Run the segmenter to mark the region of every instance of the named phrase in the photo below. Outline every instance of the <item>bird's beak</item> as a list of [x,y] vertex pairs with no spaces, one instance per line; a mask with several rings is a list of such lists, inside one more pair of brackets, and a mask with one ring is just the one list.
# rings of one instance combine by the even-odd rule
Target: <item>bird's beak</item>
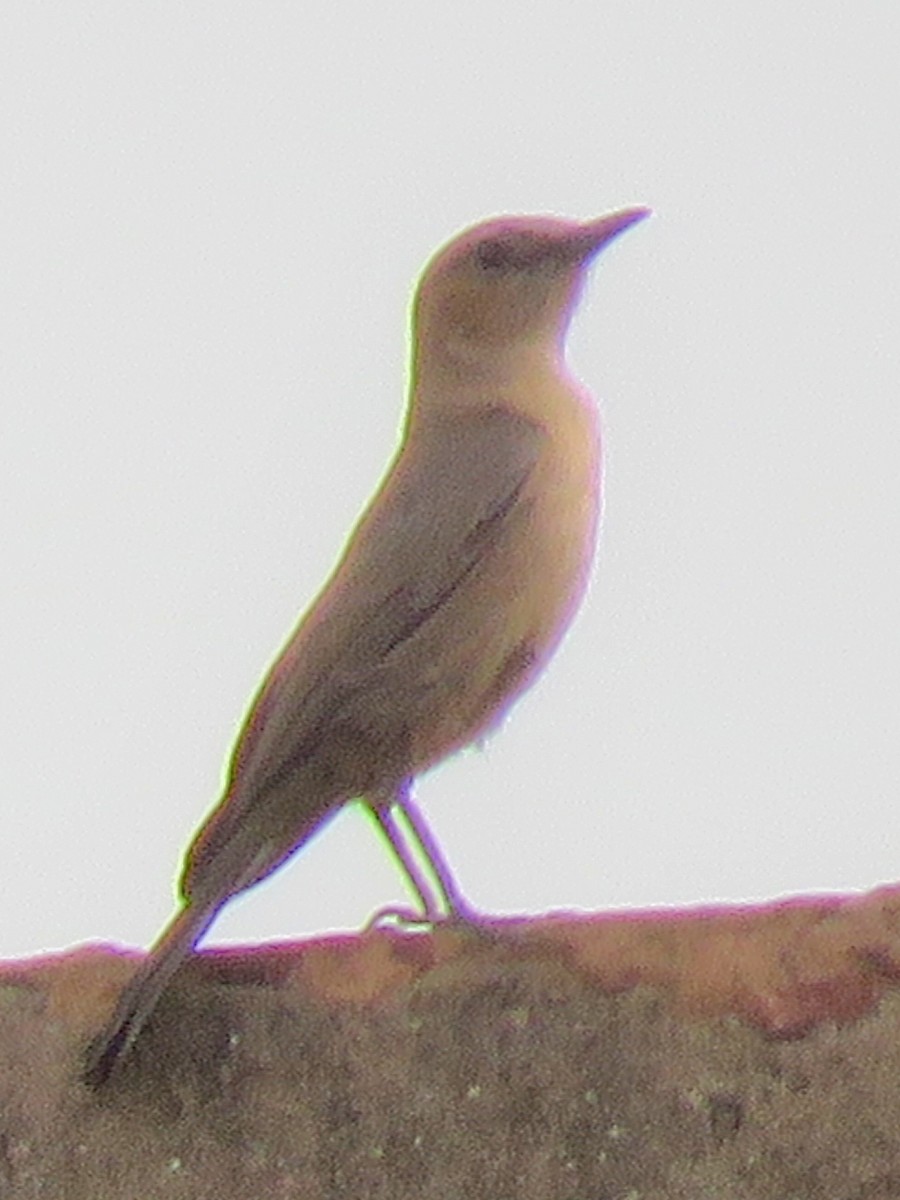
[[617,211],[603,216],[592,221],[584,222],[576,236],[577,247],[580,260],[584,262],[595,255],[612,240],[632,225],[651,215],[652,210],[646,207],[635,207]]

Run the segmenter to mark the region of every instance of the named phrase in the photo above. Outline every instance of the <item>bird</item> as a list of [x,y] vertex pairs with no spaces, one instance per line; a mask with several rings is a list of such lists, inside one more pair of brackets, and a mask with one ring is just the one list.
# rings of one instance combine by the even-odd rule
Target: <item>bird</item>
[[[364,799],[398,857],[427,921],[473,916],[412,797],[412,780],[450,755],[490,734],[553,655],[583,597],[593,559],[601,499],[601,446],[596,403],[565,363],[566,335],[591,262],[612,240],[651,212],[631,206],[588,221],[525,215],[496,216],[466,229],[437,251],[422,273],[412,304],[408,402],[399,447],[376,494],[354,528],[335,569],[272,665],[255,696],[234,747],[223,793],[187,850],[180,884],[181,904],[124,990],[108,1023],[89,1045],[82,1077],[96,1089],[119,1070],[169,982],[228,900],[266,878],[304,845],[346,802]],[[429,889],[397,825],[402,816],[434,876],[437,888]]]

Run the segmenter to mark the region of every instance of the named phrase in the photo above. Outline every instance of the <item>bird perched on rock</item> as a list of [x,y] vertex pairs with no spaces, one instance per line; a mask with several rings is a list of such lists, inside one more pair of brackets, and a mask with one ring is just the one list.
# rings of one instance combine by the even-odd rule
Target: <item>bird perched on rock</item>
[[224,793],[187,852],[181,883],[183,903],[126,989],[107,1028],[93,1041],[87,1056],[86,1079],[100,1085],[125,1057],[171,977],[229,899],[266,877],[302,846],[345,802],[365,798],[399,857],[428,920],[440,908],[403,842],[395,817],[403,812],[431,864],[444,909],[463,915],[466,905],[410,797],[411,779],[489,731],[547,664],[581,600],[590,568],[599,509],[600,453],[596,410],[588,393],[570,376],[563,357],[566,332],[589,262],[617,235],[649,213],[632,207],[585,222],[516,215],[490,220],[463,232],[435,255],[422,276],[413,307],[410,396],[401,445],[379,490],[358,523],[333,574],[290,638],[252,703],[235,748]]

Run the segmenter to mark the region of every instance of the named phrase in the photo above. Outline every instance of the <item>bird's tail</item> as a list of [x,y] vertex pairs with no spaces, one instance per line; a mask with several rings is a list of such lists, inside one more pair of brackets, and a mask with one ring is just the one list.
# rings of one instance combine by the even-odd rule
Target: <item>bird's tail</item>
[[178,911],[163,931],[121,996],[114,1014],[104,1029],[92,1041],[87,1052],[83,1077],[86,1083],[93,1088],[101,1087],[127,1055],[143,1027],[153,1012],[164,989],[182,962],[209,927],[222,904],[222,899],[204,904],[188,904]]

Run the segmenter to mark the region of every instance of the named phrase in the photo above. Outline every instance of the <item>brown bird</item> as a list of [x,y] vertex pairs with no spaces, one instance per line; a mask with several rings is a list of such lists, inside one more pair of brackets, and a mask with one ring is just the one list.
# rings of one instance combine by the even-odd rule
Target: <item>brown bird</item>
[[85,1075],[90,1084],[100,1085],[129,1051],[170,978],[230,898],[259,882],[291,856],[348,800],[365,798],[394,848],[428,919],[437,917],[438,905],[404,845],[394,817],[403,812],[434,871],[443,907],[460,916],[468,909],[410,797],[411,779],[489,731],[546,665],[567,627],[587,585],[601,497],[597,412],[589,395],[569,374],[564,359],[565,334],[589,263],[600,249],[650,210],[631,208],[585,222],[518,216],[490,220],[465,231],[436,254],[422,275],[413,306],[410,400],[401,445],[380,488],[356,527],[332,576],[290,638],[252,703],[234,751],[225,792],[187,852],[181,883],[183,903],[126,989],[111,1021],[89,1048]]

